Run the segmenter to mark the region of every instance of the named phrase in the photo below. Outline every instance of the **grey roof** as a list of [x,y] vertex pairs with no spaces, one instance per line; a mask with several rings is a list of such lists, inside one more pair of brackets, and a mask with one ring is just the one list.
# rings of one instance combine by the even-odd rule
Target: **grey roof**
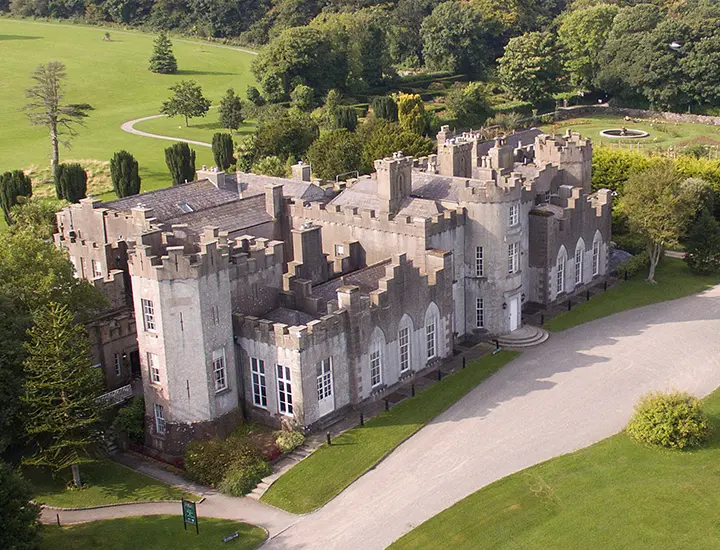
[[[546,133],[537,128],[531,128],[526,130],[518,132],[505,136],[505,143],[514,149],[523,146],[534,144],[536,136]],[[478,156],[486,156],[495,143],[495,140],[488,140],[478,144]]]
[[332,280],[313,287],[312,293],[314,297],[321,298],[327,301],[337,299],[337,291],[341,286],[352,285],[359,286],[362,293],[367,294],[379,288],[379,280],[386,275],[386,267],[392,260],[388,259]]
[[243,194],[246,194],[246,188],[249,193],[257,194],[264,193],[264,189],[266,185],[279,184],[283,184],[283,194],[284,196],[305,201],[316,201],[323,200],[325,196],[324,190],[318,186],[309,182],[305,182],[292,179],[238,172],[237,175],[237,180],[241,185],[243,190]]
[[238,192],[220,189],[207,179],[201,180],[157,190],[116,200],[103,203],[102,206],[109,209],[120,211],[128,211],[140,204],[144,207],[152,209],[154,215],[158,220],[163,221],[182,215],[184,211],[179,205],[185,203],[195,212],[207,209],[238,200]]
[[222,231],[231,233],[250,228],[263,223],[272,222],[273,218],[266,211],[264,194],[240,199],[211,208],[187,214],[181,214],[163,221],[167,224],[187,224],[189,232],[199,234],[208,226],[217,227]]
[[533,208],[533,210],[536,210],[549,213],[560,219],[564,218],[564,208],[561,206],[546,203],[544,204],[538,205]]
[[292,326],[304,325],[312,321],[317,319],[317,317],[304,312],[292,309],[280,307],[263,316],[266,319],[277,323],[281,323]]
[[453,177],[418,171],[413,171],[412,176],[412,195],[423,198],[433,200],[446,200],[455,202],[459,201],[459,191],[467,186],[468,178]]

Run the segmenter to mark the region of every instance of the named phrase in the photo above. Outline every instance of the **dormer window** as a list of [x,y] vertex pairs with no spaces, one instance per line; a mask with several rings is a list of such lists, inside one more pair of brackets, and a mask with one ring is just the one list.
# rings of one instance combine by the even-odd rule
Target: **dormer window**
[[192,207],[185,201],[181,201],[177,203],[177,204],[180,209],[183,213],[191,213],[194,211]]

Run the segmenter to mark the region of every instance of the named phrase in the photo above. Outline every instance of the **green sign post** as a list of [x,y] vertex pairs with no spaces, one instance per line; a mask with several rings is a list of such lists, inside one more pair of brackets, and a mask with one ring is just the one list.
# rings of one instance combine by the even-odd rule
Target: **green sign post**
[[196,503],[192,501],[188,501],[182,498],[182,510],[184,525],[185,530],[187,530],[187,524],[195,525],[196,529],[196,534],[199,534],[198,517],[197,519]]

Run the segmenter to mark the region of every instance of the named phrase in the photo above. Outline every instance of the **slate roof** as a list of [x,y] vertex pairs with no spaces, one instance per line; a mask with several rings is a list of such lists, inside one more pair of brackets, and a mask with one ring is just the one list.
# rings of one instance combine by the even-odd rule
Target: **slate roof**
[[266,211],[264,194],[252,196],[248,198],[240,199],[211,208],[187,214],[183,214],[163,221],[167,224],[186,224],[190,233],[200,234],[205,227],[212,226],[231,233],[250,228],[266,222],[272,222],[273,218]]
[[[505,142],[514,149],[523,146],[534,144],[536,136],[546,133],[537,128],[530,128],[530,129],[522,131],[505,136]],[[486,156],[495,143],[495,140],[488,140],[478,144],[478,156]]]
[[292,309],[280,307],[263,316],[266,319],[278,323],[282,323],[291,326],[305,325],[310,322],[319,318],[304,312]]
[[269,184],[282,184],[284,196],[305,201],[317,201],[325,199],[325,193],[323,189],[316,185],[309,182],[303,182],[292,179],[238,172],[237,179],[241,184],[244,196],[248,192],[254,194],[264,193],[265,186]]
[[391,263],[391,259],[388,259],[378,263],[345,275],[314,287],[312,293],[314,297],[321,298],[327,301],[337,299],[337,289],[346,285],[354,285],[359,286],[362,293],[367,294],[379,288],[379,280],[386,275],[386,266]]
[[183,214],[179,204],[184,202],[191,207],[194,212],[207,209],[238,200],[238,192],[220,189],[207,179],[203,179],[185,184],[178,185],[103,203],[102,207],[119,211],[128,211],[140,204],[145,207],[153,209],[153,214],[158,220],[163,222]]
[[459,201],[460,189],[465,188],[469,179],[465,178],[453,177],[418,171],[413,171],[412,176],[412,195],[432,200],[446,200],[455,202]]

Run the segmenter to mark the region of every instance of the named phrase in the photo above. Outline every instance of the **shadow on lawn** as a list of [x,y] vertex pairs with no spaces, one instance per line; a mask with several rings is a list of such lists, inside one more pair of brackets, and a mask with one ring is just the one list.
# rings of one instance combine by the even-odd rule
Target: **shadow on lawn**
[[188,76],[188,75],[193,76],[231,76],[235,75],[235,73],[215,71],[193,70],[183,69],[185,70],[180,69],[175,74],[179,75]]
[[33,40],[42,39],[45,37],[38,36],[16,35],[4,35],[0,34],[0,41],[23,40]]

